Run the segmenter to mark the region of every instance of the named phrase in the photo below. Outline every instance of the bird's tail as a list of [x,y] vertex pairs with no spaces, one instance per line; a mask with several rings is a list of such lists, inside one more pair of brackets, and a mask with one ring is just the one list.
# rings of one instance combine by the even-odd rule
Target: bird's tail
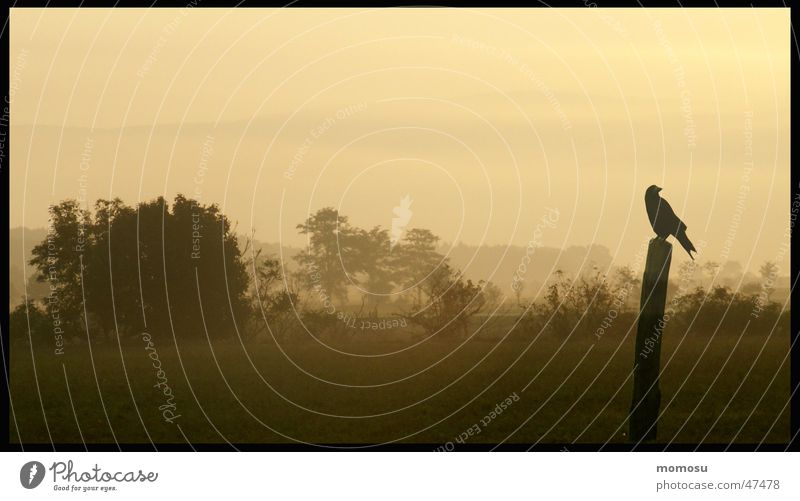
[[687,252],[693,261],[694,259],[692,252],[697,252],[691,241],[689,239],[684,230],[682,230],[677,233],[676,238],[678,241]]

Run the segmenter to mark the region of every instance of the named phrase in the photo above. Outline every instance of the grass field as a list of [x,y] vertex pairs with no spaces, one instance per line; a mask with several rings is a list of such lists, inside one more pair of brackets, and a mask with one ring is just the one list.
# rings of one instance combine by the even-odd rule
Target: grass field
[[[280,349],[271,340],[241,342],[237,339],[213,344],[186,343],[176,346],[171,337],[155,338],[149,350],[140,336],[116,342],[69,344],[60,356],[44,341],[32,349],[26,340],[16,341],[11,350],[11,441],[71,443],[284,443],[293,441],[330,444],[403,442],[442,444],[461,438],[465,443],[626,443],[627,413],[630,404],[634,333],[622,328],[599,339],[583,334],[570,337],[495,328],[494,333],[480,332],[469,340],[433,339],[367,331],[332,346],[337,350],[360,354],[355,356],[339,353],[311,340],[282,343]],[[662,355],[662,414],[657,435],[660,443],[783,443],[789,440],[789,389],[788,332],[776,330],[773,334],[729,332],[701,335],[666,331]],[[165,422],[162,411],[169,402],[177,418]],[[163,391],[167,386],[175,397],[170,402]],[[502,402],[499,413],[490,413]]]

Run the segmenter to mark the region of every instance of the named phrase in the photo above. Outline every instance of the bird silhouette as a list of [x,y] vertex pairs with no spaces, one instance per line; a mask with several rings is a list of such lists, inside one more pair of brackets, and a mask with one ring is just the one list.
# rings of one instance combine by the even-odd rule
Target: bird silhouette
[[651,226],[659,238],[666,239],[669,235],[673,235],[687,252],[693,261],[694,259],[692,252],[697,252],[692,243],[686,235],[686,226],[677,216],[668,202],[658,194],[663,189],[652,184],[646,191],[645,196],[645,203],[646,209]]

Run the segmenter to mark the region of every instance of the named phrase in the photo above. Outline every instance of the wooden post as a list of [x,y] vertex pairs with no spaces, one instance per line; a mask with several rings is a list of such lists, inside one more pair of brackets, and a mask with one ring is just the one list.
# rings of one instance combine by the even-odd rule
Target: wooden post
[[664,314],[671,257],[672,245],[664,239],[656,237],[650,240],[642,284],[639,320],[636,333],[632,400],[629,418],[629,440],[635,442],[655,440],[657,433],[657,421],[661,398],[659,384],[661,340],[664,327]]

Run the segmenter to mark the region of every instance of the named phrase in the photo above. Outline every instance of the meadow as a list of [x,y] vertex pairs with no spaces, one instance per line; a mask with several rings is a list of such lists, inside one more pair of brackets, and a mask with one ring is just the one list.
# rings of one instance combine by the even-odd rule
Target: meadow
[[[427,336],[409,329],[356,330],[348,337],[313,339],[306,333],[296,333],[279,343],[267,336],[242,340],[234,335],[225,340],[176,342],[169,335],[155,336],[149,342],[139,334],[121,339],[71,342],[56,356],[53,343],[16,339],[11,343],[10,436],[12,443],[249,443],[378,444],[382,443],[467,444],[592,444],[625,443],[632,382],[634,324],[630,315],[620,318],[617,327],[598,337],[585,333],[553,333],[513,326],[514,317],[475,317],[470,338]],[[725,329],[703,332],[666,329],[663,342],[661,383],[662,401],[657,442],[678,444],[785,443],[789,438],[789,392],[788,327],[785,316],[770,333]]]

